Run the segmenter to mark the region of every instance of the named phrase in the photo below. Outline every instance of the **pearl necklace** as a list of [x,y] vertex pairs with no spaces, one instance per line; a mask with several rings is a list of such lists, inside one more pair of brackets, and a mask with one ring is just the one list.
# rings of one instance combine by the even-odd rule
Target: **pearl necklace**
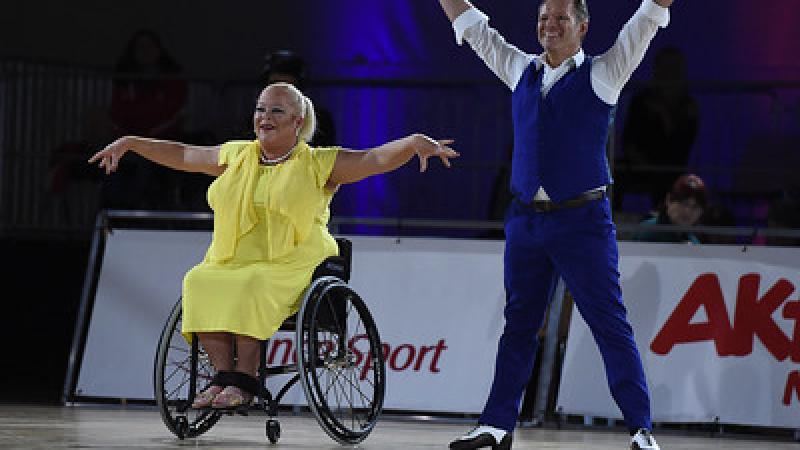
[[290,151],[279,157],[271,159],[266,157],[262,150],[259,154],[260,162],[266,165],[275,165],[284,161],[288,159],[292,154],[294,149],[293,147]]

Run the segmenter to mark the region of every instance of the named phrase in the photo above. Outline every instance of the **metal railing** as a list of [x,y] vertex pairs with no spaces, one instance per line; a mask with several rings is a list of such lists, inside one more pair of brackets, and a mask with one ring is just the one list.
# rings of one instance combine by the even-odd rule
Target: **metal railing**
[[[398,237],[409,236],[453,237],[455,233],[461,232],[463,237],[497,239],[503,239],[502,233],[504,226],[503,221],[467,220],[452,220],[393,217],[356,217],[332,216],[329,223],[329,228],[332,234],[361,234],[358,227],[373,227],[370,234]],[[616,223],[619,240],[633,240],[631,237],[641,232],[656,232],[680,234],[691,233],[708,236],[735,237],[738,241],[729,243],[735,245],[760,245],[759,238],[772,237],[795,239],[800,240],[800,229],[770,228],[763,226],[691,226],[631,223]],[[209,212],[126,210],[101,210],[96,217],[94,226],[104,228],[109,226],[110,221],[114,221],[116,227],[125,227],[127,223],[137,228],[148,227],[158,229],[202,229],[211,230],[213,226],[213,214]],[[496,234],[487,235],[488,231]]]

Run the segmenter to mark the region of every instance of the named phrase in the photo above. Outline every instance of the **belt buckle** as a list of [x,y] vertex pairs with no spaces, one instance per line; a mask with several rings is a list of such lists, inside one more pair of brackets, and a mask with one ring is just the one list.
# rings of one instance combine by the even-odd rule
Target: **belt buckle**
[[605,191],[601,190],[594,190],[596,191],[591,191],[585,194],[585,200],[588,201],[599,200],[605,197]]

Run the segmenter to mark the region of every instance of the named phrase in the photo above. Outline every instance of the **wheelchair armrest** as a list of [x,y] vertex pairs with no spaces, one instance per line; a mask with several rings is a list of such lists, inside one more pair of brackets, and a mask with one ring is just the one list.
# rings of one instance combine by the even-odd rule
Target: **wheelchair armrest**
[[345,260],[348,268],[348,275],[350,266],[351,268],[352,258],[352,242],[346,238],[339,237],[335,238],[339,251],[339,256]]
[[349,261],[340,256],[333,256],[327,258],[317,266],[312,276],[312,280],[316,279],[323,276],[334,276],[348,283],[350,276],[350,268]]

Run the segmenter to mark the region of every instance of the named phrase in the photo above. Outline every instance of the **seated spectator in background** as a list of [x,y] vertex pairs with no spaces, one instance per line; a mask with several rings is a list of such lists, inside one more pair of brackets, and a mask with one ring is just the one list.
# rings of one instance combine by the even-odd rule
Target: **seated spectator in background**
[[642,193],[648,195],[653,205],[658,205],[670,188],[671,183],[681,174],[686,173],[691,150],[699,127],[699,110],[696,100],[690,95],[685,60],[682,50],[675,47],[665,47],[656,52],[652,78],[645,87],[634,95],[628,108],[622,136],[622,155],[616,161],[614,200],[620,206],[625,193]]
[[[289,50],[279,50],[268,54],[261,75],[262,87],[278,82],[285,82],[293,85],[306,94],[306,63],[300,56]],[[309,145],[314,146],[331,146],[336,145],[336,132],[333,118],[330,112],[315,102],[315,107],[317,130]]]
[[[690,226],[697,225],[707,204],[707,194],[705,184],[701,178],[693,174],[688,174],[680,177],[676,180],[656,213],[650,218],[643,221],[641,225],[673,225]],[[634,240],[656,242],[686,242],[699,244],[701,240],[692,232],[682,232],[649,230],[639,232],[634,236]]]
[[[791,229],[795,231],[800,231],[800,199],[786,196],[773,201],[770,205],[767,218],[767,225],[769,229]],[[786,236],[775,236],[767,235],[765,241],[766,245],[783,246],[800,246],[800,237]]]

